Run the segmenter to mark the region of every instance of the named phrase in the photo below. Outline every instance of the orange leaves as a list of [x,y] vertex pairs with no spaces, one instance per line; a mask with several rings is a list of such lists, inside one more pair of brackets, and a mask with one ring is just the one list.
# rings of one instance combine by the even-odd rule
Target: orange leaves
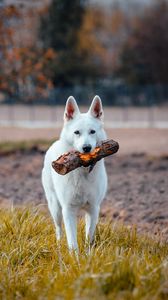
[[13,51],[13,59],[17,60],[18,62],[21,58],[21,56],[20,49],[16,48],[14,48]]
[[78,36],[79,40],[79,44],[78,49],[79,47],[79,52],[83,52],[87,53],[92,56],[101,56],[104,52],[104,48],[102,44],[98,38],[96,33],[98,29],[102,28],[103,24],[103,19],[104,15],[103,14],[100,10],[91,8],[93,9],[88,9],[85,14],[83,24]]
[[7,36],[12,37],[14,33],[14,32],[13,28],[9,27],[11,28],[6,28],[6,35],[9,35]]
[[42,69],[43,65],[44,64],[40,61],[38,61],[34,66],[34,70],[38,72],[39,71]]
[[44,52],[40,49],[35,49],[29,48],[21,47],[19,48],[13,48],[9,50],[4,53],[4,59],[5,63],[2,67],[2,61],[0,62],[0,66],[3,71],[3,75],[0,84],[0,89],[9,92],[13,92],[11,84],[17,86],[17,85],[25,87],[28,82],[31,81],[34,87],[35,94],[42,94],[43,96],[47,96],[46,94],[49,89],[54,88],[50,78],[48,78],[49,71],[48,66],[48,60],[53,61],[56,55],[52,49],[49,49]]
[[47,49],[47,50],[44,55],[44,58],[51,60],[55,58],[56,56],[56,55],[55,51],[51,48]]
[[10,6],[5,6],[7,7],[3,8],[3,12],[4,16],[8,18],[15,17],[19,17],[20,15],[19,11],[16,6],[12,5],[8,5]]
[[[23,91],[27,91],[32,94],[27,97],[32,98],[34,92],[34,98],[36,94],[41,94],[45,95],[45,90],[47,91],[53,87],[50,76],[51,72],[50,68],[52,63],[56,58],[56,54],[54,50],[50,48],[44,50],[40,48],[31,46],[24,46],[27,44],[23,41],[18,39],[19,34],[22,32],[20,27],[22,23],[22,21],[25,16],[31,20],[31,16],[29,16],[30,11],[26,11],[26,15],[23,15],[23,11],[13,5],[9,5],[1,8],[0,31],[1,50],[0,71],[0,90],[9,94],[14,93],[20,89]],[[30,23],[27,23],[27,31],[32,30]],[[27,39],[27,35],[23,36],[21,34],[20,38],[23,38]],[[31,33],[36,35],[36,28],[33,27],[34,32]],[[19,18],[21,22],[18,23]],[[19,27],[19,33],[17,31]],[[19,43],[16,41],[20,41]]]
[[124,13],[120,10],[115,10],[117,11],[114,11],[111,17],[110,23],[111,27],[110,25],[112,33],[115,34],[124,26],[125,22],[125,17]]
[[41,83],[46,83],[46,79],[47,80],[44,74],[41,73],[37,75],[37,80]]
[[4,81],[3,82],[3,77],[2,80],[0,78],[0,89],[3,90],[7,90],[8,86],[8,83]]

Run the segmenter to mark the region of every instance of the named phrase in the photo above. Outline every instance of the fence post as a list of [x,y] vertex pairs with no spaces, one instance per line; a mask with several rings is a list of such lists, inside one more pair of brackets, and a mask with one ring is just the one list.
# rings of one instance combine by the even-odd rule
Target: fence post
[[148,89],[148,101],[147,99],[148,105],[148,126],[150,127],[154,127],[154,113],[153,106],[154,102],[153,95],[153,88],[154,88],[153,86],[149,86]]
[[29,105],[29,120],[32,122],[36,121],[35,120],[35,108],[33,103]]
[[9,101],[8,110],[8,118],[9,120],[11,125],[15,124],[14,123],[15,116],[14,109],[14,102],[11,98]]

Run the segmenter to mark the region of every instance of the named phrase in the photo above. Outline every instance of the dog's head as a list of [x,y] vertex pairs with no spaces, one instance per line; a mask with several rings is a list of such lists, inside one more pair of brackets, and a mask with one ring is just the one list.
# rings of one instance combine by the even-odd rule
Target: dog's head
[[78,151],[82,153],[88,153],[92,151],[96,147],[97,143],[105,139],[106,135],[103,128],[103,111],[101,99],[97,96],[95,96],[87,113],[80,113],[76,100],[71,96],[67,99],[64,115],[64,125],[61,136],[62,139],[69,144],[69,146]]

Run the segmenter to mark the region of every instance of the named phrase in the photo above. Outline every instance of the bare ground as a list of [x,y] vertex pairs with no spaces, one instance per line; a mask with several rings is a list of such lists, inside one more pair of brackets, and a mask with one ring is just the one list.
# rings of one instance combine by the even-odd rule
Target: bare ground
[[[101,217],[108,217],[112,220],[120,220],[129,226],[133,224],[137,225],[138,230],[153,233],[168,239],[168,164],[167,137],[167,131],[162,130],[160,131],[156,130],[155,132],[148,130],[148,132],[140,130],[133,131],[123,130],[113,130],[113,137],[120,142],[121,151],[113,157],[106,159],[106,163],[109,180],[109,186],[106,198],[102,206],[101,213]],[[28,204],[32,205],[41,204],[46,204],[40,180],[44,154],[42,149],[32,149],[31,151],[17,152],[6,156],[0,155],[0,205],[13,205]]]
[[[124,128],[120,129],[106,129],[109,138],[113,138],[114,140],[118,141],[120,145],[120,149],[119,154],[145,153],[159,156],[163,154],[168,154],[168,129],[157,129],[153,128],[143,129],[133,129]],[[0,127],[0,142],[31,140],[44,139],[46,140],[55,139],[59,136],[60,132],[60,128],[42,128],[38,129],[32,128],[33,129],[27,128],[7,127]]]
[[[161,234],[168,239],[168,130],[164,129],[114,129],[108,131],[108,136],[118,141],[120,145],[120,150],[118,154],[106,160],[107,169],[109,178],[109,187],[107,196],[102,206],[101,213],[102,217],[108,216],[111,220],[120,220],[129,225],[136,224],[138,229],[159,235]],[[40,204],[46,205],[40,179],[44,153],[39,149],[25,152],[19,152],[6,156],[0,155],[0,201],[1,205]],[[60,129],[28,129],[11,127],[7,128],[0,127],[0,141],[14,141],[36,139],[50,139],[58,136]]]

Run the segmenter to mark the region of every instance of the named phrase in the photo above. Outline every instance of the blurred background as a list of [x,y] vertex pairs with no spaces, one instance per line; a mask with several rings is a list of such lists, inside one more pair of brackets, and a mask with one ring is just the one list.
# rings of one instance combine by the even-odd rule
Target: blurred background
[[168,0],[162,0],[52,0],[0,0],[0,160],[1,164],[0,173],[0,205],[30,203],[46,203],[40,180],[44,154],[52,141],[58,137],[62,124],[64,106],[68,96],[73,95],[84,112],[93,98],[97,93],[102,99],[105,112],[105,126],[109,137],[119,141],[120,149],[114,158],[106,160],[109,179],[109,190],[101,212],[102,216],[108,216],[113,219],[119,219],[129,224],[137,223],[139,228],[149,228],[150,232],[155,230],[156,225],[168,238],[168,87]]
[[58,127],[62,121],[62,110],[60,106],[65,104],[68,95],[73,95],[78,100],[79,104],[88,105],[95,94],[99,94],[104,104],[114,110],[107,110],[106,123],[108,127],[155,127],[168,128],[168,122],[168,36],[167,32],[168,24],[168,2],[164,0],[103,0],[76,0],[72,1],[64,0],[0,0],[0,125],[11,125],[31,127]]

